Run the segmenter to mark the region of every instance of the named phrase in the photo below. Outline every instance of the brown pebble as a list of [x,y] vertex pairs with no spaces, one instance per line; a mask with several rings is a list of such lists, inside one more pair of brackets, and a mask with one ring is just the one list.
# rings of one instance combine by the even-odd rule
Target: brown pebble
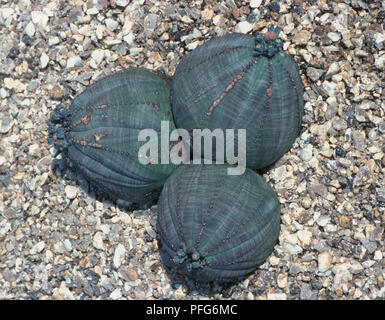
[[374,63],[374,57],[370,52],[367,57],[367,62],[371,65],[375,64]]
[[384,277],[381,275],[380,274],[377,278],[377,284],[379,288],[382,288],[384,285]]
[[345,198],[343,194],[339,193],[336,195],[336,199],[339,203],[343,203],[345,200]]
[[23,60],[22,65],[22,72],[24,73],[28,72],[28,68],[29,68],[27,61]]
[[26,164],[27,164],[29,160],[28,159],[28,158],[24,156],[20,156],[18,159],[18,162],[25,165]]
[[250,14],[250,10],[249,6],[244,6],[240,8],[240,14],[243,15],[243,14],[248,15]]
[[339,223],[341,227],[345,228],[349,228],[351,225],[351,221],[349,217],[344,215],[343,215],[339,217]]
[[63,92],[61,88],[57,83],[50,91],[49,93],[50,97],[54,99],[59,100],[63,98]]
[[89,268],[91,264],[90,265],[90,260],[88,256],[85,256],[87,257],[83,258],[79,261],[79,265],[84,268]]
[[310,40],[312,35],[309,31],[305,30],[301,30],[303,31],[296,33],[296,35],[294,37],[294,43],[297,45],[306,45]]
[[128,268],[128,267],[124,269],[124,271],[129,279],[132,281],[136,281],[139,278],[137,272],[132,268]]

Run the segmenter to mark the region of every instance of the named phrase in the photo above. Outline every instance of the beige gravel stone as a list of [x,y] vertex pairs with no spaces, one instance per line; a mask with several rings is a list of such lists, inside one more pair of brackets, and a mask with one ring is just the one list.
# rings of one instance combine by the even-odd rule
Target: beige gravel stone
[[267,296],[267,300],[287,300],[287,298],[286,294],[282,293],[268,293]]
[[93,239],[93,246],[97,249],[103,250],[105,249],[103,240],[103,236],[102,232],[96,232]]
[[39,253],[43,251],[45,247],[45,245],[44,241],[41,241],[37,243],[32,247],[31,252],[31,254],[34,254]]
[[285,274],[279,274],[277,280],[278,287],[283,288],[285,288],[287,285],[287,275]]
[[252,24],[246,21],[241,21],[243,22],[238,23],[236,27],[235,26],[235,31],[241,33],[247,33],[252,30]]
[[208,8],[204,9],[201,13],[201,16],[202,20],[210,20],[212,19],[214,15],[214,11],[210,8]]
[[329,252],[326,251],[318,255],[318,270],[321,272],[325,272],[330,269],[332,261],[332,257]]
[[49,58],[47,54],[45,53],[43,53],[40,58],[40,65],[41,69],[45,69],[47,66],[49,62]]
[[124,269],[124,271],[127,275],[128,277],[131,281],[135,281],[139,278],[137,273],[135,269],[131,268],[128,268],[128,267]]
[[306,230],[301,230],[297,232],[297,236],[300,241],[305,245],[310,245],[312,237],[312,233],[310,231]]
[[119,243],[116,248],[115,251],[113,259],[113,261],[115,268],[119,268],[123,261],[124,261],[125,255],[125,251],[126,253],[125,247],[121,244]]
[[77,196],[78,188],[73,186],[66,186],[65,188],[65,192],[67,197],[72,200],[73,199]]
[[42,26],[46,26],[48,22],[49,18],[48,15],[40,11],[32,11],[31,14],[32,22],[36,24],[38,24]]
[[250,0],[250,7],[253,8],[257,8],[262,4],[262,0]]
[[35,34],[36,30],[33,22],[32,21],[28,23],[25,29],[25,32],[28,36],[33,37]]
[[304,45],[308,43],[308,42],[311,38],[311,34],[310,32],[306,30],[302,30],[294,35],[294,43],[297,45]]

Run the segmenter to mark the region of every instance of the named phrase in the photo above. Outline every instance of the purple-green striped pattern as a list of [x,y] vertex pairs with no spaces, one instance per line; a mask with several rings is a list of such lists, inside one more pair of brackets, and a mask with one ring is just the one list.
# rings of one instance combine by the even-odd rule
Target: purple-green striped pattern
[[275,193],[260,176],[250,169],[246,169],[244,175],[234,176],[227,175],[227,165],[182,165],[168,179],[162,191],[158,204],[158,215],[157,228],[161,243],[161,256],[165,266],[199,281],[231,281],[254,271],[271,253],[277,241],[280,227],[280,205]]
[[68,155],[75,166],[95,185],[111,196],[133,202],[141,202],[154,196],[152,191],[162,186],[167,178],[175,168],[175,165],[152,164],[144,165],[139,162],[138,157],[139,148],[146,142],[138,142],[139,131],[143,129],[154,129],[160,137],[161,120],[170,121],[170,131],[175,129],[172,118],[170,102],[170,87],[165,79],[145,69],[133,68],[104,78],[94,83],[74,99],[67,112],[68,116],[62,123],[65,128],[65,142]]
[[247,166],[253,168],[264,168],[275,161],[290,149],[300,131],[303,108],[303,88],[298,68],[293,58],[284,52],[277,46],[268,54],[256,50],[256,39],[260,39],[261,35],[255,37],[243,34],[230,34],[225,36],[210,40],[184,57],[177,68],[172,80],[172,107],[174,119],[176,126],[188,130],[207,128],[213,130],[217,128],[226,129],[246,129],[247,139],[246,149],[247,161]]

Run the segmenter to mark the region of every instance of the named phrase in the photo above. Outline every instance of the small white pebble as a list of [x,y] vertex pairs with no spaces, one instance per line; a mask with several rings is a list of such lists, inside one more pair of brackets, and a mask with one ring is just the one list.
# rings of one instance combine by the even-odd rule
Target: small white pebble
[[250,7],[253,8],[257,8],[262,4],[262,0],[251,0],[250,3]]
[[110,298],[114,300],[116,300],[122,297],[122,293],[120,288],[115,289],[110,295]]
[[34,22],[29,22],[26,27],[25,30],[25,32],[28,36],[33,37],[35,33],[35,27],[33,23]]
[[99,231],[98,233],[97,231],[93,239],[93,246],[97,249],[103,250],[105,249],[103,241],[103,236],[102,232]]
[[77,187],[71,186],[66,186],[65,188],[65,192],[67,197],[72,200],[73,199],[75,198],[77,194],[77,189],[78,191]]
[[253,25],[246,21],[241,21],[243,22],[238,23],[236,27],[235,26],[235,31],[241,33],[247,33],[252,30]]
[[125,256],[125,252],[126,252],[125,248],[122,244],[118,244],[115,250],[114,257],[113,256],[113,261],[115,268],[119,268],[122,263],[124,260]]
[[67,60],[67,64],[66,67],[68,68],[72,68],[80,65],[82,61],[82,59],[78,56],[74,56],[76,57],[72,57]]
[[45,69],[47,66],[49,62],[49,58],[47,54],[46,53],[42,53],[41,57],[40,58],[40,67],[41,69]]
[[332,261],[332,257],[329,252],[326,251],[318,255],[318,270],[321,272],[326,272],[331,266]]
[[31,252],[31,254],[34,254],[39,253],[43,251],[45,247],[45,245],[44,241],[41,241],[37,243],[32,247]]

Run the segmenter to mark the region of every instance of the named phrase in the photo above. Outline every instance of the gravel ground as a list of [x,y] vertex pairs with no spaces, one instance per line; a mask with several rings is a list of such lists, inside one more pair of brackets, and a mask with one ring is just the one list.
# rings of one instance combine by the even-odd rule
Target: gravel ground
[[[384,236],[385,214],[385,93],[384,86],[385,40],[385,2],[356,0],[321,1],[244,1],[230,0],[222,1],[90,0],[58,1],[2,0],[0,7],[0,299],[385,299],[385,255]],[[226,287],[217,284],[201,285],[167,274],[160,263],[155,230],[157,209],[137,210],[120,201],[115,202],[91,191],[87,183],[65,167],[60,159],[53,159],[53,148],[47,144],[47,121],[54,107],[60,102],[69,105],[72,98],[96,79],[128,67],[159,69],[171,74],[182,57],[208,39],[233,32],[251,33],[264,30],[270,24],[281,26],[285,49],[299,62],[305,90],[305,113],[302,132],[291,151],[262,174],[277,193],[281,203],[282,218],[279,242],[269,259],[252,275]]]

